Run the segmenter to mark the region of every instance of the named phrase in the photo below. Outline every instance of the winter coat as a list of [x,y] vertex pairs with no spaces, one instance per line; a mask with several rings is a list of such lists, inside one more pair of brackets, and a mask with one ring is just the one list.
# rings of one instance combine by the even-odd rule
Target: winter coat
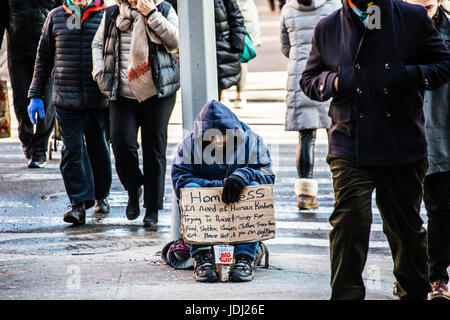
[[236,0],[236,1],[244,19],[244,24],[251,38],[254,45],[257,46],[261,45],[262,41],[261,38],[261,34],[259,18],[257,9],[254,0]]
[[[172,168],[171,172],[173,187],[178,198],[180,194],[180,189],[191,183],[196,183],[203,187],[222,187],[225,179],[232,174],[240,176],[248,184],[253,181],[263,184],[273,184],[275,176],[271,168],[271,160],[269,151],[261,138],[243,122],[239,121],[235,114],[222,103],[213,100],[205,105],[195,121],[193,132],[187,136],[177,149],[177,154],[172,163]],[[235,145],[234,152],[229,156],[230,161],[221,161],[216,158],[212,161],[206,161],[202,156],[204,148],[202,140],[206,131],[213,128],[225,133],[227,129],[233,129],[238,141]]]
[[92,53],[91,44],[102,18],[105,5],[103,0],[95,0],[94,4],[83,12],[81,22],[65,4],[51,11],[48,16],[43,28],[37,54],[33,79],[28,94],[28,98],[43,97],[48,78],[52,72],[54,84],[54,100],[57,107],[77,110],[106,108],[106,100],[100,92],[97,85],[92,78]]
[[246,31],[243,17],[236,3],[236,0],[214,0],[215,12],[216,53],[217,57],[218,86],[220,90],[226,89],[238,83],[240,76],[240,62],[239,60],[240,54],[243,50],[245,42],[245,35]]
[[[127,74],[124,70],[128,62],[128,54],[122,51],[125,47],[121,43],[122,37],[122,33],[116,26],[116,22],[119,11],[119,7],[115,5],[108,7],[105,11],[105,16],[103,21],[92,44],[93,56],[93,77],[97,82],[101,92],[111,101],[116,101],[119,93],[119,86],[128,83]],[[166,97],[176,92],[180,88],[179,77],[179,68],[175,53],[168,53],[164,45],[150,42],[149,58],[151,65],[153,80],[155,84],[158,98]],[[178,46],[178,23],[176,14],[174,10],[168,2],[163,1],[157,5],[158,11],[152,15],[158,14],[149,20],[153,30],[157,30],[162,40],[171,49],[176,49]],[[176,25],[176,33],[169,30],[166,25],[168,23]],[[126,90],[120,89],[122,93]]]
[[[9,13],[7,17],[6,26],[9,35],[8,39],[9,55],[13,58],[30,58],[34,61],[43,26],[47,16],[50,11],[55,8],[62,5],[63,1],[61,0],[7,0],[2,4],[2,9],[3,13]],[[7,8],[6,9],[3,5],[6,4]]]
[[[322,19],[316,26],[312,42],[311,52],[300,82],[302,89],[309,98],[319,101],[325,101],[332,97],[329,114],[333,120],[329,133],[329,154],[356,159],[359,166],[375,166],[382,167],[402,165],[425,159],[427,155],[427,147],[424,129],[423,98],[422,89],[433,90],[446,83],[450,77],[450,52],[423,7],[392,0],[375,0],[374,3],[379,6],[380,29],[366,29],[350,8],[347,1],[343,1],[343,8]],[[333,83],[338,75],[338,89],[335,93]]]
[[299,82],[307,61],[311,47],[311,42],[316,24],[323,18],[330,14],[341,6],[340,0],[313,0],[310,6],[301,5],[297,0],[289,0],[282,10],[281,15],[281,49],[283,54],[289,59],[288,66],[288,73],[286,102],[287,106],[285,124],[285,129],[289,131],[296,131],[308,129],[330,128],[331,120],[328,114],[330,100],[323,102],[317,102],[310,99],[303,93]]
[[[425,91],[424,100],[425,126],[425,130],[428,143],[428,152],[429,168],[427,174],[450,171],[450,84],[448,81],[445,85],[433,91]],[[438,17],[436,21],[436,26],[440,32],[441,36],[447,43],[450,48],[450,22],[444,11],[440,8],[438,12]]]

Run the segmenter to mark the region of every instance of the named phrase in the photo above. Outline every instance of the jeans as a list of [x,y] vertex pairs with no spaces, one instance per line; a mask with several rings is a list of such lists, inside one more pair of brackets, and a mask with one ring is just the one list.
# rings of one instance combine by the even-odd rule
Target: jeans
[[65,109],[57,107],[57,119],[64,144],[61,150],[62,157],[60,165],[60,170],[62,175],[66,190],[72,205],[76,205],[84,202],[87,210],[95,204],[94,200],[100,200],[108,197],[112,179],[112,175],[109,142],[107,140],[107,109],[98,109],[75,111]]
[[[167,132],[168,123],[175,104],[176,94],[164,98],[152,97],[140,103],[136,100],[119,96],[118,100],[110,103],[111,142],[114,154],[117,173],[122,184],[126,190],[136,190],[144,184],[144,207],[154,212],[162,209],[165,187]],[[139,167],[139,163],[137,135],[140,127],[141,133],[143,160],[143,173]]]
[[14,52],[8,52],[8,66],[13,96],[13,101],[15,114],[18,121],[18,136],[23,146],[27,148],[33,158],[44,156],[47,151],[49,138],[52,132],[55,122],[55,107],[53,101],[53,82],[50,80],[45,91],[44,103],[45,109],[45,116],[44,120],[37,116],[37,123],[36,130],[33,134],[33,125],[29,117],[27,109],[30,102],[28,98],[28,90],[32,80],[35,61],[34,56],[32,59],[23,57],[19,58],[15,57]]
[[393,167],[358,167],[355,160],[330,155],[326,158],[331,168],[335,198],[335,208],[328,221],[333,227],[329,234],[330,244],[331,274],[332,299],[365,299],[365,290],[362,274],[368,253],[370,230],[372,219],[371,205],[372,193],[376,188],[376,203],[379,209],[383,223],[383,230],[388,240],[394,262],[394,274],[397,280],[400,299],[424,299],[431,289],[428,277],[427,234],[420,216],[420,208],[423,195],[423,182],[428,165],[427,159],[405,165]]
[[[242,254],[248,255],[254,259],[256,259],[257,254],[258,250],[259,242],[254,242],[252,243],[246,243],[238,244],[234,245],[234,255],[236,256]],[[208,250],[212,250],[212,246],[208,245],[204,246],[200,245],[190,245],[190,253],[192,258],[196,254],[201,251]],[[201,186],[195,183],[190,183],[185,186],[185,188],[201,188]],[[260,184],[257,182],[253,181],[249,185],[251,186]]]
[[449,276],[447,270],[450,265],[450,171],[446,171],[429,175],[425,177],[424,188],[424,200],[428,218],[428,247],[430,278],[430,283],[440,279],[448,284]]

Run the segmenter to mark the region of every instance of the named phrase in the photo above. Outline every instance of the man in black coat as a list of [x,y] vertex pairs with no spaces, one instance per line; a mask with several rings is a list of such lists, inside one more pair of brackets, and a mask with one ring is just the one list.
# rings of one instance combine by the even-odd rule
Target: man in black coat
[[60,169],[72,208],[64,214],[64,221],[77,225],[85,224],[86,210],[95,205],[94,213],[101,215],[109,212],[110,208],[106,199],[109,194],[112,177],[109,143],[107,138],[108,120],[107,101],[92,78],[92,41],[100,24],[106,6],[102,0],[73,0],[68,4],[67,0],[64,4],[50,12],[43,27],[38,49],[33,79],[28,93],[31,103],[27,109],[33,122],[37,114],[47,117],[42,101],[43,92],[50,74],[53,74],[55,96],[56,116],[64,143],[61,153]]
[[423,181],[428,166],[423,109],[423,89],[432,90],[446,83],[450,77],[450,52],[423,8],[391,0],[373,0],[373,7],[368,7],[369,0],[343,0],[343,8],[320,21],[315,30],[309,59],[300,81],[301,86],[306,95],[314,100],[324,101],[332,97],[329,113],[333,121],[329,133],[329,153],[327,160],[332,171],[336,202],[334,210],[329,220],[334,229],[330,233],[331,279],[332,299],[364,299],[365,291],[362,275],[368,251],[370,230],[372,220],[371,199],[373,191],[377,189],[376,201],[383,221],[383,229],[389,242],[394,261],[395,291],[401,299],[426,299],[430,289],[427,260],[427,237],[420,214],[420,207],[423,196]]
[[35,132],[33,132],[33,125],[28,116],[27,109],[29,101],[27,94],[33,74],[37,48],[43,24],[49,11],[62,4],[62,0],[33,0],[29,1],[17,0],[6,1],[7,8],[2,8],[2,14],[7,13],[6,28],[8,32],[7,42],[8,52],[8,66],[13,94],[13,101],[15,113],[18,123],[18,136],[22,144],[22,149],[27,159],[29,159],[28,168],[39,168],[44,166],[46,162],[46,155],[48,140],[52,132],[55,120],[55,111],[52,99],[51,82],[47,87],[45,94],[45,101],[47,114],[47,118],[38,120]]

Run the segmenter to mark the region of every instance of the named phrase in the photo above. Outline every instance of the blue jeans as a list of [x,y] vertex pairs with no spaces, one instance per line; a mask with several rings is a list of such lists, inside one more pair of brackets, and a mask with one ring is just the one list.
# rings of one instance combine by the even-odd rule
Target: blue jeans
[[[234,255],[236,256],[242,254],[244,254],[250,256],[254,259],[255,259],[258,251],[258,248],[259,242],[255,242],[251,243],[246,243],[238,244],[234,245]],[[190,245],[190,251],[191,257],[198,253],[200,251],[207,250],[211,250],[212,246],[208,245],[204,246],[200,245]],[[185,186],[185,188],[201,188],[201,186],[195,183],[190,183]],[[259,185],[259,183],[254,181],[253,181],[248,185],[252,186],[255,185]]]

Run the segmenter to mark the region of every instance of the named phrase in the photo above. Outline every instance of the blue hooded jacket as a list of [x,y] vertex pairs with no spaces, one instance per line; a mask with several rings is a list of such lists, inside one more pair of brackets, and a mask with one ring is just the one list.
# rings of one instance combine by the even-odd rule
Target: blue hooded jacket
[[[233,174],[242,178],[247,185],[253,181],[263,184],[274,184],[275,176],[271,168],[271,160],[269,151],[262,138],[237,118],[235,114],[222,103],[213,100],[205,105],[195,120],[194,131],[186,137],[178,147],[177,154],[172,163],[172,183],[178,200],[180,195],[180,190],[190,183],[194,183],[204,187],[222,187],[226,178]],[[232,132],[235,142],[232,149],[227,147],[223,152],[223,156],[220,156],[220,150],[214,149],[210,141],[211,135],[228,133]]]

